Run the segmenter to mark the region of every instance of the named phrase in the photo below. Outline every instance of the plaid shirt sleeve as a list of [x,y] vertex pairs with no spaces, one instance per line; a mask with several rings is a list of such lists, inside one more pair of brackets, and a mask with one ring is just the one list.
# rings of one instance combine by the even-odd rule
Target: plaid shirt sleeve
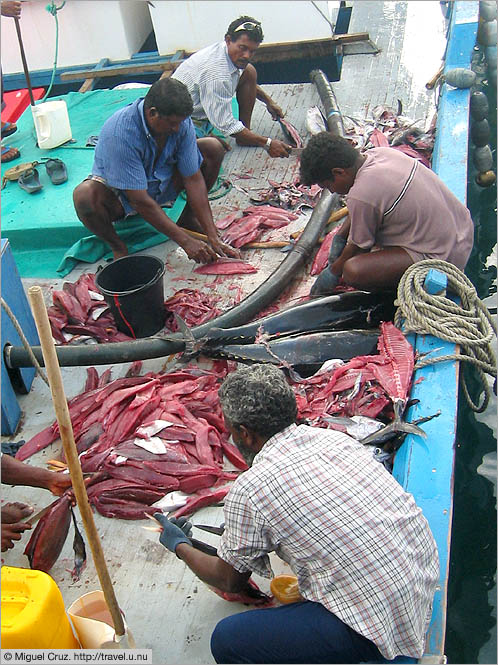
[[275,547],[271,539],[271,531],[260,512],[255,510],[250,497],[236,481],[225,500],[225,531],[220,540],[218,548],[218,556],[228,563],[240,573],[251,571],[267,578],[273,577],[268,555]]

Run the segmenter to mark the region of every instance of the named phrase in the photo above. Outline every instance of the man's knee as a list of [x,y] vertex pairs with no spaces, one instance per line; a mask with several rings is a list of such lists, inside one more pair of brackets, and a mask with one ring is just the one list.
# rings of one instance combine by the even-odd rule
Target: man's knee
[[362,265],[361,257],[352,257],[345,262],[343,268],[342,278],[346,284],[357,287],[360,287],[365,277],[364,270],[362,270]]
[[244,85],[257,85],[257,71],[255,67],[250,63],[248,63],[242,74],[239,82],[239,86]]
[[85,216],[92,213],[95,207],[95,195],[92,181],[85,180],[76,187],[73,192],[73,202],[78,215],[83,215]]
[[210,168],[216,168],[219,170],[225,154],[225,149],[220,141],[213,137],[207,137],[196,140],[200,151],[206,164]]
[[230,646],[234,644],[234,637],[233,630],[230,629],[231,617],[226,617],[217,624],[212,634],[210,646],[212,655],[216,663],[230,663],[235,662],[232,647]]

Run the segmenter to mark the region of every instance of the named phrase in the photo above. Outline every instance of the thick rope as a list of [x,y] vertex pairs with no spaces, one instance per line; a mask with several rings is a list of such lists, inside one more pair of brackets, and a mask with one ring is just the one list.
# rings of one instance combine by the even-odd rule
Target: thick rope
[[23,345],[27,351],[37,372],[49,388],[50,386],[48,379],[35,356],[27,339],[24,334],[18,321],[9,306],[3,298],[1,298],[1,305],[11,320],[20,338]]
[[[463,391],[470,407],[474,412],[481,413],[486,409],[491,395],[491,391],[485,373],[497,379],[496,359],[492,344],[496,335],[496,326],[487,308],[478,297],[474,286],[463,272],[450,263],[438,260],[426,260],[416,263],[406,270],[399,283],[395,305],[397,306],[394,323],[406,333],[430,334],[460,346],[460,353],[432,358],[426,357],[416,362],[415,370],[436,363],[455,360],[469,362],[475,366],[484,396],[482,405],[475,404],[470,396],[463,373],[461,373]],[[429,269],[436,269],[447,275],[447,291],[460,299],[460,305],[452,301],[445,295],[429,295],[424,288],[424,282]]]

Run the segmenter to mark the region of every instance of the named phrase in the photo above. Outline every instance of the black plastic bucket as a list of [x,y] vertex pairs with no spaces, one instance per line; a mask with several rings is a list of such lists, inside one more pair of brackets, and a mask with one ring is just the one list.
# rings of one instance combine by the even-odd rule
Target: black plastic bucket
[[99,290],[103,295],[114,317],[118,330],[134,338],[146,337],[154,334],[164,327],[165,315],[163,283],[163,277],[165,270],[164,263],[156,257],[143,255],[132,255],[115,260],[97,273],[95,281]]

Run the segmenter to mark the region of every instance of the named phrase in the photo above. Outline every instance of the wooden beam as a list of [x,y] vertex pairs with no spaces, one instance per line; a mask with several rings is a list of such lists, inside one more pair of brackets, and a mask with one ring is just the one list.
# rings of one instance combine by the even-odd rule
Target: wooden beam
[[[338,45],[369,40],[369,33],[353,33],[313,40],[307,40],[289,43],[289,42],[266,44],[262,44],[253,56],[252,63],[271,62],[329,55],[333,55]],[[63,81],[67,81],[124,75],[133,75],[151,72],[157,72],[174,71],[185,59],[171,60],[135,64],[113,65],[101,69],[79,70],[61,73],[59,78]],[[192,53],[185,53],[186,58]]]
[[69,72],[61,73],[59,78],[63,81],[67,81],[105,77],[109,77],[127,75],[132,75],[150,72],[156,72],[168,70],[174,70],[180,65],[182,61],[165,61],[153,63],[132,65],[111,66],[104,69],[78,70]]

